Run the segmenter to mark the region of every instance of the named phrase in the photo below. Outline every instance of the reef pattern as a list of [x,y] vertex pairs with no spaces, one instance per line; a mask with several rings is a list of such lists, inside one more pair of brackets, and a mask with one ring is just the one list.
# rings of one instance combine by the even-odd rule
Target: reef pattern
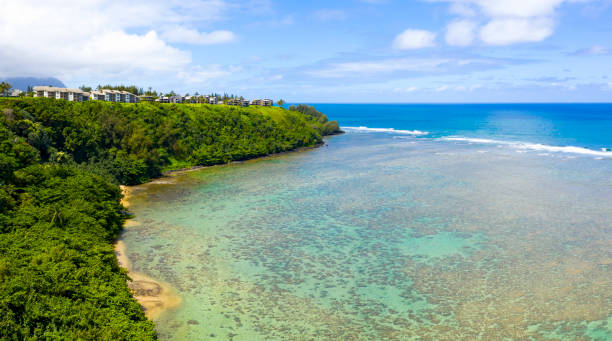
[[169,284],[183,300],[180,307],[160,314],[155,321],[161,340],[233,339],[238,340],[383,339],[387,340],[534,339],[612,340],[612,182],[612,161],[565,154],[518,153],[511,149],[423,138],[395,137],[390,134],[348,134],[329,139],[328,146],[314,150],[187,172],[132,189],[129,205],[137,223],[128,226],[122,238],[133,270]]

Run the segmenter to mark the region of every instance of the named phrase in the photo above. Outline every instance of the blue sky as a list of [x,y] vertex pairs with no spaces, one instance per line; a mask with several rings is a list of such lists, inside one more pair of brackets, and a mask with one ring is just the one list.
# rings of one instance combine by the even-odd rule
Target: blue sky
[[79,2],[60,0],[39,1],[23,0],[5,0],[0,17],[0,77],[23,76],[56,76],[70,86],[121,83],[183,93],[231,92],[248,98],[267,97],[297,102],[611,102],[612,97],[612,0],[434,0],[412,1],[387,0],[303,1],[250,0],[146,1],[91,0]]

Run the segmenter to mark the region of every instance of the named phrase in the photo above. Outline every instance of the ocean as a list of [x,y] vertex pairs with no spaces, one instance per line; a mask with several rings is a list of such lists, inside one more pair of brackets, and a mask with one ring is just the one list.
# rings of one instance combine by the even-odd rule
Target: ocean
[[327,138],[324,147],[178,174],[134,188],[129,205],[136,217],[122,235],[133,270],[169,284],[183,300],[181,306],[160,315],[155,321],[161,340],[348,340],[565,339],[612,340],[612,151],[612,104],[487,104],[479,105],[315,104],[316,108],[339,122],[347,134]]

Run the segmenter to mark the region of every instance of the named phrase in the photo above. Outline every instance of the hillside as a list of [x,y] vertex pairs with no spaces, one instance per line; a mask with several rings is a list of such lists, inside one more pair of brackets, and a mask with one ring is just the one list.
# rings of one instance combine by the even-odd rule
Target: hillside
[[245,108],[220,105],[195,104],[185,105],[161,104],[125,104],[94,101],[80,103],[38,98],[0,99],[0,110],[4,111],[3,124],[39,151],[42,162],[74,163],[93,172],[103,175],[111,175],[118,183],[130,185],[142,183],[161,174],[162,170],[199,165],[210,165],[251,158],[317,144],[322,141],[322,135],[331,133],[338,128],[336,123],[276,107],[251,107]]
[[26,339],[30,338],[118,340],[123,339],[156,339],[153,324],[146,319],[139,305],[133,299],[126,284],[127,274],[117,265],[112,246],[125,220],[118,184],[139,184],[159,175],[165,170],[194,165],[209,165],[250,158],[317,144],[322,141],[322,134],[334,131],[337,123],[299,112],[275,108],[242,108],[217,105],[123,104],[100,102],[77,103],[50,99],[24,98],[0,100],[0,272],[0,339]]
[[11,84],[12,88],[21,90],[26,91],[29,86],[32,87],[38,85],[50,86],[63,87],[67,86],[60,80],[54,77],[48,77],[44,78],[36,77],[10,77],[12,78],[0,79],[0,81],[5,81]]

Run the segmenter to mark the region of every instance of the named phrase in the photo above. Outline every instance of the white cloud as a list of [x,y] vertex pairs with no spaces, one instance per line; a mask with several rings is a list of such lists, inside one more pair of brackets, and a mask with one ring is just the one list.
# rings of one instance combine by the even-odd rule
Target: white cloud
[[587,50],[587,54],[592,55],[605,55],[610,53],[610,52],[606,47],[602,46],[593,46]]
[[396,49],[404,50],[411,49],[417,49],[435,46],[435,42],[436,34],[425,30],[408,29],[401,33],[394,39],[393,46]]
[[465,46],[469,45],[473,42],[475,34],[476,25],[473,21],[467,20],[457,20],[448,24],[445,37],[446,41],[449,45],[456,46]]
[[[578,2],[587,2],[591,0],[427,0],[434,2],[450,2],[450,12],[463,18],[469,18],[473,21],[477,17],[486,23],[479,28],[479,36],[482,42],[493,45],[508,45],[518,43],[543,41],[554,33],[556,10],[565,3]],[[470,36],[469,32],[475,30],[477,27],[458,26],[457,22],[463,22],[464,19],[459,21],[455,20],[448,25],[446,41],[451,45],[465,46],[470,44],[468,37]]]
[[214,65],[208,65],[204,67],[200,66],[195,66],[188,70],[181,70],[177,72],[178,78],[187,83],[196,84],[209,84],[212,80],[220,78],[229,76],[234,73],[238,72],[242,70],[242,68],[238,66],[233,66],[225,67],[221,65],[216,64]]
[[0,76],[56,76],[68,81],[75,79],[121,79],[125,81],[151,74],[174,74],[193,67],[191,52],[174,47],[170,43],[178,41],[196,43],[219,43],[234,39],[233,33],[226,31],[217,31],[202,33],[195,30],[184,29],[182,36],[178,37],[170,31],[159,34],[159,28],[190,26],[202,23],[212,23],[221,18],[228,5],[220,0],[199,0],[186,2],[153,0],[135,0],[128,3],[119,0],[99,1],[84,1],[54,0],[41,1],[29,0],[4,0],[0,16]]
[[433,70],[446,63],[451,62],[449,59],[434,59],[436,58],[427,59],[405,58],[407,59],[389,59],[377,61],[349,62],[332,64],[330,67],[320,70],[310,72],[311,75],[324,78],[331,78],[351,76],[357,75],[386,73],[402,71],[414,71]]
[[393,89],[393,92],[398,93],[410,93],[415,91],[419,89],[418,88],[413,86],[412,86],[405,88],[401,88],[397,87]]
[[230,31],[222,30],[213,31],[209,33],[199,31],[194,29],[190,29],[183,26],[177,26],[164,30],[162,37],[165,41],[173,43],[202,44],[201,45],[219,44],[232,42],[236,40],[236,37],[234,33]]
[[507,45],[524,42],[538,42],[548,37],[553,33],[554,27],[554,20],[547,18],[536,18],[532,19],[518,18],[507,18],[505,19],[496,19],[492,20],[483,27],[480,32],[480,39],[484,42],[491,45]]
[[321,21],[326,21],[343,20],[347,18],[347,14],[343,10],[335,9],[322,9],[315,12],[314,15],[315,18]]
[[610,50],[607,47],[599,45],[596,45],[589,48],[580,49],[570,54],[571,55],[583,55],[592,56],[605,55],[610,54]]
[[461,85],[450,85],[446,84],[448,85],[443,85],[433,89],[435,92],[454,91],[473,91],[477,89],[482,88],[482,85],[478,84],[468,85],[459,84]]
[[476,12],[474,8],[468,3],[459,2],[455,2],[451,4],[449,11],[454,14],[466,17],[471,17],[476,15]]
[[475,16],[478,12],[488,17],[529,17],[548,16],[553,14],[556,9],[564,3],[577,2],[586,2],[590,0],[426,0],[432,2],[447,2],[451,5],[449,9],[451,13],[463,16]]
[[473,0],[467,2],[472,2],[480,7],[484,13],[491,17],[521,17],[525,18],[529,17],[548,16],[553,14],[555,9],[564,2],[567,0]]
[[320,78],[334,78],[355,77],[370,76],[381,77],[389,75],[400,76],[408,74],[417,74],[430,73],[435,74],[443,72],[460,72],[461,70],[494,68],[500,64],[499,60],[487,58],[459,59],[442,58],[390,58],[381,60],[350,62],[332,63],[327,66],[317,68],[316,70],[308,72],[309,75]]

